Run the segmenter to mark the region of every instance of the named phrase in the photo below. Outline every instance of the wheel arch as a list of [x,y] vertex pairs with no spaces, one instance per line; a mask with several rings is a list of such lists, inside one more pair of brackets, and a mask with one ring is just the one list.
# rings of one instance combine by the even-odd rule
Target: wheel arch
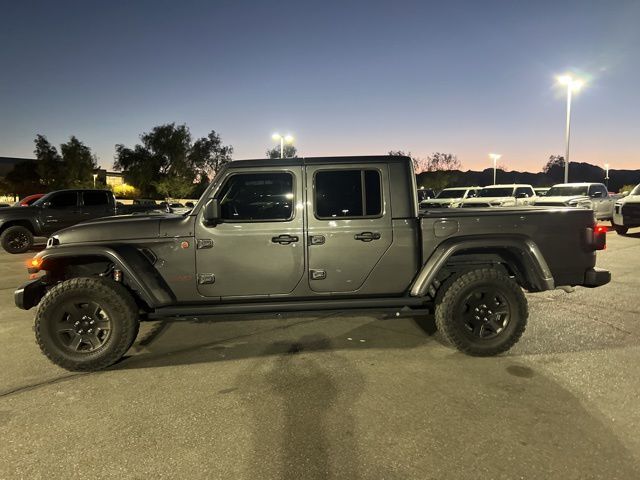
[[5,222],[0,225],[0,235],[6,230],[11,227],[16,226],[21,226],[27,228],[35,236],[35,228],[32,222],[28,220],[24,219],[16,219],[14,220],[9,220]]
[[505,269],[510,275],[514,276],[519,285],[529,291],[540,291],[549,290],[555,287],[553,276],[538,246],[529,238],[518,236],[492,236],[488,238],[457,238],[446,240],[439,245],[425,263],[411,286],[410,292],[411,296],[423,296],[429,293],[433,286],[437,286],[438,281],[449,274],[489,265],[498,266]]

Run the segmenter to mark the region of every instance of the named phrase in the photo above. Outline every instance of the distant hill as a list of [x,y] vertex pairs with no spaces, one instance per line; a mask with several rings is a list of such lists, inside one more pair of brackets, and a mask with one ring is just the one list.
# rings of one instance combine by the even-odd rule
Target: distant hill
[[[482,171],[461,171],[457,170],[445,172],[441,171],[435,172],[423,172],[417,176],[417,185],[439,189],[457,186],[484,186],[493,184],[493,168],[488,168]],[[560,167],[552,167],[549,173],[537,172],[539,173],[497,170],[497,183],[519,183],[530,184],[535,187],[546,187],[563,182],[564,170]],[[569,163],[569,182],[596,182],[605,183],[605,171],[600,167],[585,163]],[[640,169],[638,170],[609,170],[609,190],[617,192],[623,185],[636,185],[640,183]]]

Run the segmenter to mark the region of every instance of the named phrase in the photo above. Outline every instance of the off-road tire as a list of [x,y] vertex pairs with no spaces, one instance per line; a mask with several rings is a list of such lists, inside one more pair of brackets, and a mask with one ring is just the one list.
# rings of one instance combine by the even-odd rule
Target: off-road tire
[[[27,252],[33,245],[34,241],[33,233],[26,227],[19,225],[15,225],[4,230],[0,236],[0,243],[5,251],[12,254],[18,254]],[[20,239],[20,245],[16,245],[16,240]]]
[[[438,330],[444,338],[463,353],[474,356],[493,356],[507,351],[519,340],[525,330],[528,316],[528,307],[526,298],[520,286],[504,272],[496,268],[478,268],[458,275],[453,280],[444,284],[442,294],[438,296],[435,313],[436,325]],[[475,291],[480,291],[484,288],[496,289],[503,296],[506,301],[509,317],[508,322],[502,331],[493,338],[474,338],[467,329],[465,322],[459,313],[467,297]]]
[[[139,330],[139,310],[131,294],[124,286],[111,280],[97,277],[81,277],[67,280],[53,287],[41,301],[36,312],[35,327],[36,341],[43,353],[55,364],[70,371],[94,371],[103,369],[119,361],[134,342]],[[81,304],[86,301],[96,303],[108,316],[110,324],[109,335],[102,345],[90,352],[72,351],[62,345],[55,330],[64,312],[64,305],[70,302]]]

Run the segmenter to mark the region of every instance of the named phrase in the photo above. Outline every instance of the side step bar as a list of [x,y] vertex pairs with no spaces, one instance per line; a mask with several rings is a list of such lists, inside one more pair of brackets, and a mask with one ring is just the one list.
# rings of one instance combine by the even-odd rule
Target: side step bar
[[424,298],[418,297],[395,297],[393,298],[322,299],[287,301],[277,301],[253,303],[223,303],[202,305],[198,304],[178,305],[158,308],[148,315],[149,319],[173,317],[184,317],[227,314],[262,313],[295,312],[317,311],[366,310],[400,309],[404,307],[412,307],[423,310],[428,305]]

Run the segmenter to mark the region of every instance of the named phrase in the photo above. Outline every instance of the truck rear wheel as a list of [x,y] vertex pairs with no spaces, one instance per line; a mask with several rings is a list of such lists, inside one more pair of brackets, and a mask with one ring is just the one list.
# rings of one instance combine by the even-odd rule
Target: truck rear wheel
[[436,322],[438,329],[448,341],[463,353],[476,356],[490,356],[502,353],[510,349],[519,339],[525,330],[528,316],[527,300],[521,288],[513,279],[497,268],[480,268],[463,273],[445,285],[436,307]]
[[35,324],[36,340],[42,351],[52,362],[70,371],[93,371],[105,368],[120,360],[133,343],[138,332],[139,325],[138,308],[132,296],[126,288],[115,282],[102,278],[84,277],[67,280],[53,287],[40,302],[36,315]]
[[17,225],[6,228],[0,237],[0,242],[2,246],[8,253],[17,254],[26,252],[33,246],[34,238],[32,232],[27,228],[21,225]]

